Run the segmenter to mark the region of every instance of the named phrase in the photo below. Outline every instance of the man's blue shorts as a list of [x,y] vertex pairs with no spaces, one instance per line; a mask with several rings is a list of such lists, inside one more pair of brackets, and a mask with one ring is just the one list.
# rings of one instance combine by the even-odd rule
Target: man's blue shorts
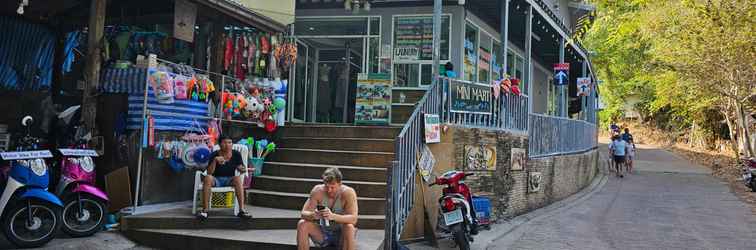
[[219,187],[232,186],[232,180],[233,176],[217,176],[215,177],[214,178],[214,187]]

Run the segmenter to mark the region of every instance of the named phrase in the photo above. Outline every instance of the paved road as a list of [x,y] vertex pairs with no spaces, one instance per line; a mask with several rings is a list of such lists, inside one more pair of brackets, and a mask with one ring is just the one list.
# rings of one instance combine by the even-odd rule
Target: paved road
[[[116,232],[99,232],[93,236],[84,238],[72,238],[62,233],[61,233],[54,239],[43,247],[36,249],[55,250],[62,249],[81,250],[150,250],[152,249],[139,246],[135,243],[127,239],[122,235]],[[4,236],[0,232],[0,249],[14,249],[14,246],[6,240]]]
[[691,164],[679,157],[666,151],[642,145],[637,155],[635,172],[622,178],[609,177],[607,183],[579,204],[555,211],[524,224],[505,236],[492,242],[486,249],[756,249],[756,217],[749,208],[730,192],[726,184],[711,176],[708,169]]

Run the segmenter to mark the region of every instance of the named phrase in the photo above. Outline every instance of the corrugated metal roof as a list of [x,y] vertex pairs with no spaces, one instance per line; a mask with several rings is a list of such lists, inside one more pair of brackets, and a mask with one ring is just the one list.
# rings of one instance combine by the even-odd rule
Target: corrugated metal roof
[[244,23],[255,27],[261,30],[271,32],[284,32],[286,29],[286,25],[280,23],[266,16],[260,14],[252,10],[233,0],[194,0],[197,2],[213,8],[227,15],[231,16]]

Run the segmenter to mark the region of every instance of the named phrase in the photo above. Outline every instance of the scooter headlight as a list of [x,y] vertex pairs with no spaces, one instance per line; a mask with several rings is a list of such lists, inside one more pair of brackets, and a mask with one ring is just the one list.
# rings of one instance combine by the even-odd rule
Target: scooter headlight
[[94,164],[91,158],[89,157],[85,157],[80,159],[82,160],[79,162],[79,167],[80,165],[81,169],[88,173],[92,172],[94,169]]
[[33,172],[37,175],[39,176],[43,176],[46,172],[47,167],[46,166],[45,162],[41,159],[36,159],[38,160],[34,160],[30,161],[30,167],[32,171]]

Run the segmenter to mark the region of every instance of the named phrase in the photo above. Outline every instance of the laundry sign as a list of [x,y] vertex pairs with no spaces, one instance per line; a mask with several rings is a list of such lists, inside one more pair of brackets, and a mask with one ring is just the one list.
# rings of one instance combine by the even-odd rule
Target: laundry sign
[[451,112],[464,113],[469,113],[490,114],[491,112],[492,96],[492,89],[490,85],[459,81],[450,81],[451,98]]
[[197,12],[197,5],[186,0],[175,0],[174,25],[174,36],[175,38],[189,42],[193,42],[196,18]]

